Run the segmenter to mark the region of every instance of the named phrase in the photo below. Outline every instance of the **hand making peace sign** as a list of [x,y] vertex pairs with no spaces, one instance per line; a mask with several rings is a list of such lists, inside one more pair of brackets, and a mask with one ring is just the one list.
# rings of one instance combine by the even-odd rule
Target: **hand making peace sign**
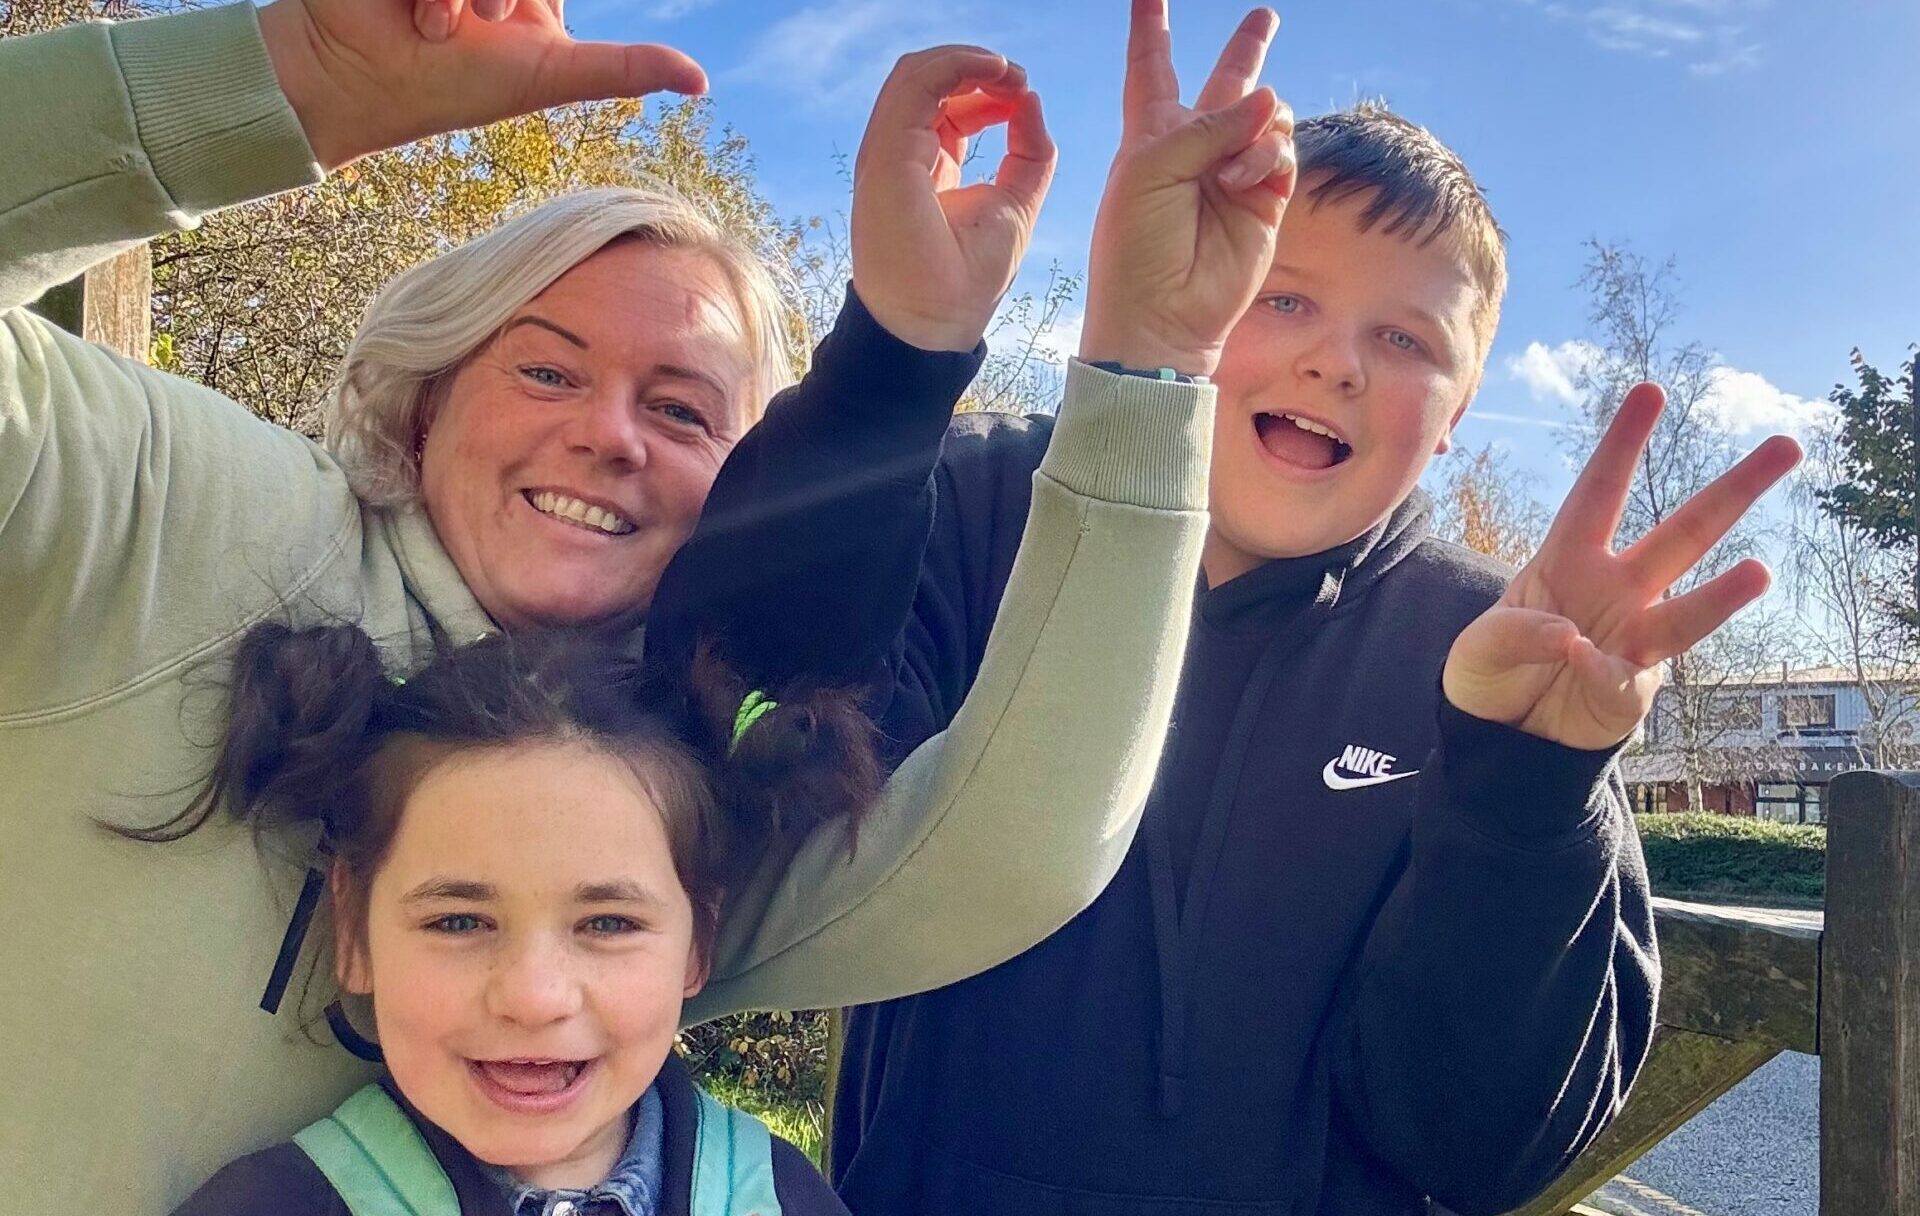
[[1081,357],[1149,368],[1164,366],[1192,375],[1211,375],[1232,325],[1243,315],[1269,268],[1277,229],[1295,184],[1291,110],[1267,87],[1255,87],[1279,18],[1269,9],[1249,13],[1227,44],[1193,109],[1182,105],[1172,59],[1166,0],[1133,0],[1125,89],[1123,142],[1113,164],[1095,228],[1090,258],[1089,297]]

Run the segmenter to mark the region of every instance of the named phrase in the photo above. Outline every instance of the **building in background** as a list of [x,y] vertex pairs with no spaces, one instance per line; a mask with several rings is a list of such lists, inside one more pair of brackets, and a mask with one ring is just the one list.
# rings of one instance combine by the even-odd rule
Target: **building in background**
[[1700,809],[1715,813],[1757,817],[1788,823],[1824,823],[1827,785],[1840,773],[1860,768],[1906,768],[1920,765],[1920,681],[1869,670],[1862,679],[1846,668],[1828,667],[1783,670],[1774,676],[1723,682],[1698,699],[1694,712],[1712,717],[1709,730],[1684,730],[1679,719],[1684,710],[1668,687],[1660,690],[1641,742],[1622,759],[1622,771],[1636,810],[1646,812],[1688,810],[1687,757],[1678,744],[1685,737],[1713,739],[1697,756]]

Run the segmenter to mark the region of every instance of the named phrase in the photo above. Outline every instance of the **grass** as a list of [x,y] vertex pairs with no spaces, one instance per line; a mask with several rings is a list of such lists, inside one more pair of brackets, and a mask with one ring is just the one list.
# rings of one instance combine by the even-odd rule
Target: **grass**
[[791,1142],[819,1167],[823,1135],[824,1107],[820,1102],[794,1099],[768,1090],[747,1088],[735,1080],[723,1077],[709,1077],[702,1080],[702,1085],[718,1100],[755,1116],[767,1124],[774,1133]]
[[1704,895],[1780,902],[1817,903],[1824,899],[1825,828],[1817,825],[1791,825],[1750,818],[1707,814],[1656,814],[1636,815],[1653,889],[1663,895]]

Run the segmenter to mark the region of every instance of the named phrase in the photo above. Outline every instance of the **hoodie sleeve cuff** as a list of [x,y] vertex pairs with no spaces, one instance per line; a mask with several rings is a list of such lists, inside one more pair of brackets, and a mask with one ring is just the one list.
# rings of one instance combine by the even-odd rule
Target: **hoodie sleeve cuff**
[[140,139],[155,175],[178,211],[191,216],[320,181],[323,176],[292,108],[283,93],[265,46],[253,4],[243,2],[112,25],[111,40],[130,98]]
[[1607,778],[1621,747],[1590,751],[1571,748],[1462,711],[1442,696],[1440,703],[1440,754],[1449,802],[1456,813],[1486,835],[1518,848],[1555,849],[1593,832],[1607,810]]
[[955,406],[982,366],[987,350],[984,340],[969,352],[924,351],[898,338],[875,319],[849,283],[844,304],[832,329],[815,351],[809,378],[820,378],[836,386],[831,423],[836,429],[881,429],[923,441],[940,442]]
[[1075,359],[1068,364],[1063,404],[1040,471],[1076,494],[1103,501],[1166,511],[1203,511],[1208,505],[1208,472],[1217,389],[1211,384],[1164,381],[1103,371]]

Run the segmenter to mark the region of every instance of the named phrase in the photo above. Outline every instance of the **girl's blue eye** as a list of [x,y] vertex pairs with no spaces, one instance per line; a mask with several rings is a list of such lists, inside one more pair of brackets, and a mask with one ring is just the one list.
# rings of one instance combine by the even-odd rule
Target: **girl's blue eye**
[[589,932],[597,935],[610,936],[635,931],[639,926],[629,918],[611,914],[604,914],[587,919],[581,926]]
[[1285,294],[1281,294],[1267,297],[1264,302],[1272,310],[1283,315],[1291,315],[1299,311],[1300,303],[1298,297]]
[[484,927],[479,918],[470,914],[456,913],[439,917],[430,922],[427,927],[433,931],[453,935],[462,935],[475,932]]

